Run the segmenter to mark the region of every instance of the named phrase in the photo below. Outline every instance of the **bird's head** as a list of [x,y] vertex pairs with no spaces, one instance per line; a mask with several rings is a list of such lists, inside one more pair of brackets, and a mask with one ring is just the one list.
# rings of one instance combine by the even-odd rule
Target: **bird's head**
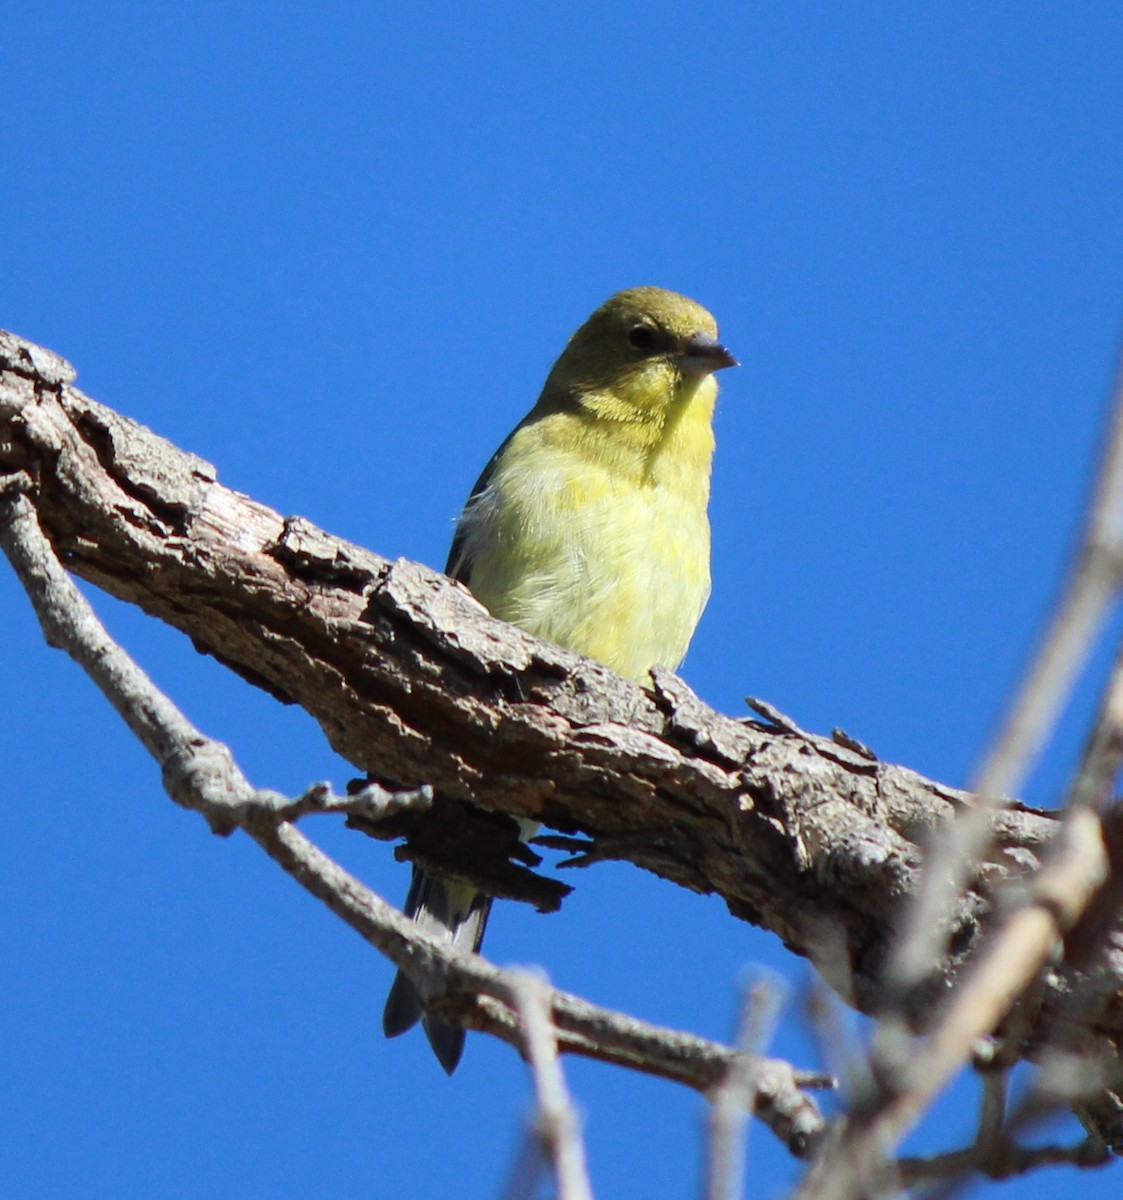
[[662,421],[676,404],[688,399],[717,371],[738,362],[719,340],[715,319],[705,308],[681,294],[650,286],[621,291],[600,306],[574,334],[548,377],[543,398],[562,404],[577,403],[606,418],[633,422]]

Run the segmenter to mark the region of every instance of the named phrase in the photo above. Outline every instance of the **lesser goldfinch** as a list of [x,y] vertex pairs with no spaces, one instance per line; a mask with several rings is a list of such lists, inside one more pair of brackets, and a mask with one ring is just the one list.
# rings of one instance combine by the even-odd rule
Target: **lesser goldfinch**
[[[641,287],[614,294],[577,330],[550,372],[537,404],[501,445],[476,484],[457,524],[446,572],[467,585],[492,614],[562,647],[599,660],[623,676],[643,683],[655,665],[678,667],[710,592],[708,507],[713,440],[712,420],[718,388],[713,373],[737,362],[719,340],[716,322],[707,310],[684,296],[654,287]],[[466,950],[478,950],[492,899],[468,885],[430,875],[415,867],[405,909],[426,931]],[[462,1054],[465,1032],[424,1013],[422,996],[400,970],[386,1002],[383,1023],[387,1037],[403,1033],[421,1019],[438,1060],[451,1075]]]

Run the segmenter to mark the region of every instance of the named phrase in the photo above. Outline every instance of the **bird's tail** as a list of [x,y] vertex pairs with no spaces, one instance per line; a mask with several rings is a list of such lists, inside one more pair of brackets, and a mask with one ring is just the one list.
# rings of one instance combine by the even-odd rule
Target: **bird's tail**
[[[481,944],[491,905],[491,897],[466,884],[434,877],[415,865],[405,907],[406,915],[412,917],[427,933],[450,943],[454,948],[475,952]],[[452,1074],[460,1060],[465,1043],[465,1030],[425,1014],[422,994],[413,982],[399,969],[388,996],[383,1014],[383,1029],[386,1037],[395,1037],[410,1029],[420,1020],[436,1056],[447,1073]]]

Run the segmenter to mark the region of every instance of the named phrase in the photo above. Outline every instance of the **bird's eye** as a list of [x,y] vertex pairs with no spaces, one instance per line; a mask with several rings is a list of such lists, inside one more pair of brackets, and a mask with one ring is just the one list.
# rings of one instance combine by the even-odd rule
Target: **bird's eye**
[[633,347],[642,350],[648,350],[654,347],[657,341],[656,331],[648,325],[638,325],[630,330],[628,334],[628,340]]

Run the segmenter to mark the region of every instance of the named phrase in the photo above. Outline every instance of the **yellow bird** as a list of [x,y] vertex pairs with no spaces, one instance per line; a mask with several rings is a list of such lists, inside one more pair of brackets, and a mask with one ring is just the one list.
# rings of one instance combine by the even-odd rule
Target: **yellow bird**
[[[712,422],[718,388],[713,373],[737,362],[719,340],[715,318],[695,301],[660,288],[640,287],[615,294],[579,328],[550,372],[538,402],[496,452],[471,493],[456,529],[446,572],[465,583],[492,614],[557,645],[601,661],[622,676],[643,683],[655,665],[678,668],[709,595],[710,534],[707,511],[714,440]],[[492,899],[465,884],[434,877],[415,867],[405,909],[426,931],[470,952],[479,949]],[[450,1075],[462,1055],[465,1031],[424,1014],[423,998],[400,970],[386,1002],[383,1021],[386,1036],[400,1035],[421,1019],[437,1058]]]

